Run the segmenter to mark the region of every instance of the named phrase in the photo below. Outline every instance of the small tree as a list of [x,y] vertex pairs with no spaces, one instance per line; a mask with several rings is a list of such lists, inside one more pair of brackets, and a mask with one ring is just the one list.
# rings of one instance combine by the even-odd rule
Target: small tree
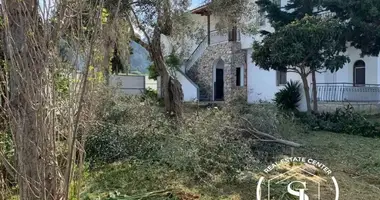
[[267,70],[285,70],[289,72],[294,72],[300,75],[303,85],[308,111],[311,111],[311,101],[309,85],[307,78],[312,72],[319,71],[328,70],[332,72],[336,71],[341,68],[349,60],[347,56],[338,54],[345,51],[345,43],[340,41],[344,29],[343,25],[336,20],[329,20],[311,16],[306,16],[300,20],[296,20],[291,23],[281,27],[273,33],[268,33],[262,42],[254,42],[253,49],[252,60],[261,68]]

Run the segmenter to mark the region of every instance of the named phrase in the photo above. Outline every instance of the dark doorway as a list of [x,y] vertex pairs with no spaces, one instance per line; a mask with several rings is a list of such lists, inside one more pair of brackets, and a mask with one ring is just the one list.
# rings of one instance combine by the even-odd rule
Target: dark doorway
[[224,100],[224,70],[222,69],[218,69],[217,67],[216,72],[216,77],[214,85],[214,100],[216,101],[220,101]]

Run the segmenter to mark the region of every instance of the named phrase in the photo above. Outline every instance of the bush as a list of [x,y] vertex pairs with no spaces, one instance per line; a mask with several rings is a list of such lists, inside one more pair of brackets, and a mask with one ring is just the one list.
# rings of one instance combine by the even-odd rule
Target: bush
[[228,118],[222,119],[223,111],[211,109],[200,113],[198,118],[188,117],[183,120],[183,125],[179,126],[164,115],[161,108],[149,101],[142,102],[138,99],[130,98],[123,102],[119,101],[108,108],[102,124],[94,128],[94,134],[89,137],[86,146],[87,160],[93,164],[110,163],[122,160],[139,160],[152,162],[166,165],[176,170],[180,170],[192,173],[196,177],[208,177],[206,172],[231,173],[236,172],[237,169],[242,169],[253,161],[249,146],[239,141],[228,139],[236,136],[232,134],[225,134],[225,138],[219,135],[225,131],[226,127],[220,126],[220,122],[229,125]]
[[285,87],[275,94],[275,98],[274,100],[278,108],[282,110],[296,110],[298,107],[299,103],[301,100],[301,96],[300,89],[301,85],[299,81],[292,81],[286,83]]
[[143,95],[142,94],[142,99],[145,100],[147,99],[156,100],[158,99],[158,95],[157,91],[151,88],[146,88]]
[[157,70],[154,64],[151,64],[148,68],[148,73],[149,79],[157,80],[157,78],[159,75]]
[[[272,112],[264,105],[255,105],[251,107],[247,107],[244,115],[234,112],[231,107],[223,109],[213,108],[199,110],[198,114],[194,113],[185,113],[184,117],[180,124],[166,117],[161,108],[149,101],[142,102],[138,99],[128,98],[124,100],[116,100],[107,108],[101,123],[93,128],[93,133],[88,139],[86,145],[86,158],[93,166],[100,164],[126,160],[135,160],[162,165],[174,170],[188,173],[196,179],[211,180],[216,176],[223,177],[227,180],[234,179],[240,171],[251,170],[259,166],[258,160],[259,156],[274,158],[276,152],[282,152],[281,148],[277,149],[264,149],[265,153],[259,153],[263,150],[257,147],[265,147],[269,145],[259,145],[255,137],[251,135],[245,135],[243,129],[248,129],[246,121],[242,121],[241,117],[245,118],[259,130],[275,135],[284,131],[292,132],[282,120],[286,120],[277,112]],[[275,144],[270,147],[276,148]]]
[[380,130],[376,126],[376,125],[367,120],[364,116],[357,112],[355,112],[352,106],[348,106],[343,109],[338,109],[332,113],[325,112],[319,113],[299,113],[298,115],[300,120],[305,124],[312,130],[320,130],[329,131],[337,133],[343,133],[368,137],[380,137]]

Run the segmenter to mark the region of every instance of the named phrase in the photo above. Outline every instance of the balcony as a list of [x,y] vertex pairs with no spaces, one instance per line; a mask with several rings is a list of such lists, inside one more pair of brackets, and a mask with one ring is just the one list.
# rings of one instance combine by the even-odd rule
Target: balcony
[[[355,85],[352,83],[317,83],[316,90],[317,88],[317,101],[320,102],[376,102],[380,102],[380,84],[373,84]],[[312,94],[312,90],[311,93]]]
[[209,45],[215,45],[228,42],[240,42],[241,39],[240,30],[236,29],[234,29],[226,33],[222,33],[215,30],[210,32],[210,36],[209,38],[210,42]]

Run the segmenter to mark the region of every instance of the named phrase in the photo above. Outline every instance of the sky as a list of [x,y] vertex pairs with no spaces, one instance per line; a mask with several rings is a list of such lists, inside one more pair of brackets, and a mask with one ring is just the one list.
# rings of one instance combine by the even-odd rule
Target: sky
[[191,8],[194,8],[200,5],[205,1],[203,0],[192,0],[192,3]]

